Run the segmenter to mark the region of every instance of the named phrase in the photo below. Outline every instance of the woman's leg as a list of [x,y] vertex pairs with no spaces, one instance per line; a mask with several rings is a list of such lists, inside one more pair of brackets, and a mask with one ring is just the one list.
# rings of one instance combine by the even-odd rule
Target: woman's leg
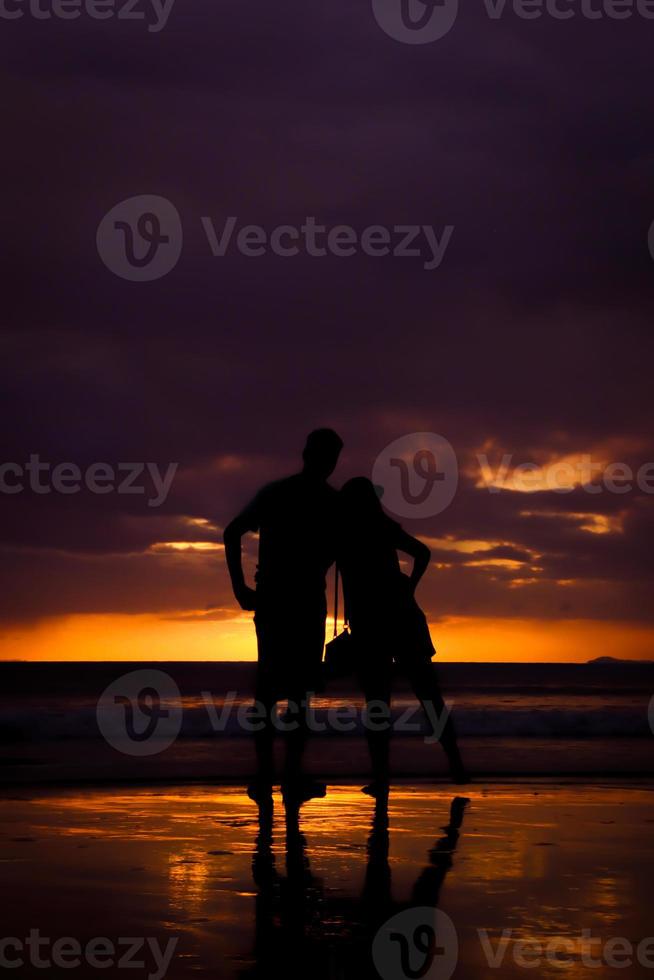
[[468,778],[459,750],[454,723],[443,699],[438,682],[434,665],[428,661],[410,667],[408,674],[411,685],[416,696],[421,703],[432,727],[432,734],[437,736],[447,756],[452,774],[456,781],[466,782]]

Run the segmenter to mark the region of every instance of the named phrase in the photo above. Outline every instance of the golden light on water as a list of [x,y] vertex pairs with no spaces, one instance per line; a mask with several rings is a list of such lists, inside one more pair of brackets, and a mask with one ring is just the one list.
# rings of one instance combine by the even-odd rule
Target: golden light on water
[[[24,876],[24,860],[39,861],[39,893],[48,909],[50,934],[64,934],[70,911],[58,898],[71,880],[80,896],[76,925],[101,920],[106,935],[179,936],[179,961],[229,978],[241,976],[258,955],[257,937],[273,935],[288,942],[287,924],[305,923],[299,934],[318,964],[332,947],[347,953],[349,939],[370,910],[366,882],[371,870],[390,912],[413,903],[417,881],[431,881],[430,901],[452,919],[458,934],[458,972],[468,978],[496,975],[517,980],[526,972],[518,961],[525,941],[550,952],[532,974],[547,978],[564,975],[579,980],[590,973],[582,958],[591,934],[593,956],[599,956],[611,936],[628,936],[634,945],[651,933],[648,866],[654,846],[649,788],[639,786],[551,785],[537,781],[526,785],[489,784],[466,787],[467,803],[450,786],[393,785],[387,812],[380,817],[373,802],[354,786],[330,785],[326,797],[306,804],[297,815],[286,811],[276,791],[273,811],[265,821],[241,788],[178,787],[54,790],[6,801],[3,853],[16,900],[8,910],[10,935],[24,935],[33,885]],[[493,971],[484,955],[480,929],[490,952],[501,960]],[[633,860],[633,834],[639,833],[639,860]],[[593,974],[607,978],[613,971],[604,966]]]

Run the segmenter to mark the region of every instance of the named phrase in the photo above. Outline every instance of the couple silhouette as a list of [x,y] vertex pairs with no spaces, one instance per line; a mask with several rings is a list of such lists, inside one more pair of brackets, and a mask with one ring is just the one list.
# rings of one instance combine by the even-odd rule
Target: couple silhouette
[[[263,487],[249,505],[226,526],[224,533],[225,554],[235,596],[243,610],[253,611],[258,647],[255,699],[263,709],[263,720],[255,736],[257,772],[247,792],[257,803],[270,797],[274,778],[274,710],[278,701],[286,701],[286,752],[281,792],[299,802],[325,794],[325,786],[303,775],[302,762],[308,734],[308,714],[312,692],[321,689],[326,616],[326,574],[335,562],[342,577],[346,619],[350,625],[355,674],[365,697],[367,718],[374,704],[375,725],[365,724],[373,778],[363,791],[376,798],[388,793],[393,664],[406,676],[429,718],[440,718],[440,742],[448,758],[452,779],[460,784],[468,781],[451,718],[444,704],[431,659],[434,652],[425,616],[414,598],[415,589],[430,564],[430,550],[384,513],[375,486],[366,478],[357,476],[337,491],[327,482],[337,465],[344,442],[331,428],[310,432],[303,453],[301,472]],[[242,562],[242,537],[251,531],[259,533],[259,554],[254,589],[246,584]],[[401,572],[398,550],[414,559],[410,575]]]

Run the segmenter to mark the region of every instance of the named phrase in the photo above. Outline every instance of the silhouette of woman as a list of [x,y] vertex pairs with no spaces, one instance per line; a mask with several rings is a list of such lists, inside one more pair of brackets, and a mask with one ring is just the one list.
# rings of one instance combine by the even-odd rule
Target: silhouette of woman
[[[375,701],[375,723],[366,727],[372,770],[372,783],[363,790],[373,796],[387,792],[389,776],[390,716],[391,686],[393,661],[407,677],[414,692],[430,719],[435,715],[441,721],[445,707],[431,659],[435,652],[425,616],[414,598],[415,588],[429,566],[430,552],[427,546],[407,533],[384,513],[374,486],[367,478],[359,477],[347,482],[340,493],[338,564],[342,577],[346,613],[356,650],[357,669],[368,707]],[[448,757],[452,779],[459,784],[469,779],[460,755],[453,723],[448,713],[439,740]],[[410,576],[402,574],[397,554],[398,549],[415,559]]]

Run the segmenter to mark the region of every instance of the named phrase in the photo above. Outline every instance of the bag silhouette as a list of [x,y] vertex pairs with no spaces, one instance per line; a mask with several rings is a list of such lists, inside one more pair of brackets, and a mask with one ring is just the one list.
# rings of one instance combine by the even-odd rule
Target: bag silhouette
[[345,615],[342,632],[338,634],[338,596],[339,570],[336,566],[335,573],[334,614],[334,638],[325,646],[324,663],[324,682],[350,676],[357,673],[358,666],[355,641],[349,628],[349,623]]

